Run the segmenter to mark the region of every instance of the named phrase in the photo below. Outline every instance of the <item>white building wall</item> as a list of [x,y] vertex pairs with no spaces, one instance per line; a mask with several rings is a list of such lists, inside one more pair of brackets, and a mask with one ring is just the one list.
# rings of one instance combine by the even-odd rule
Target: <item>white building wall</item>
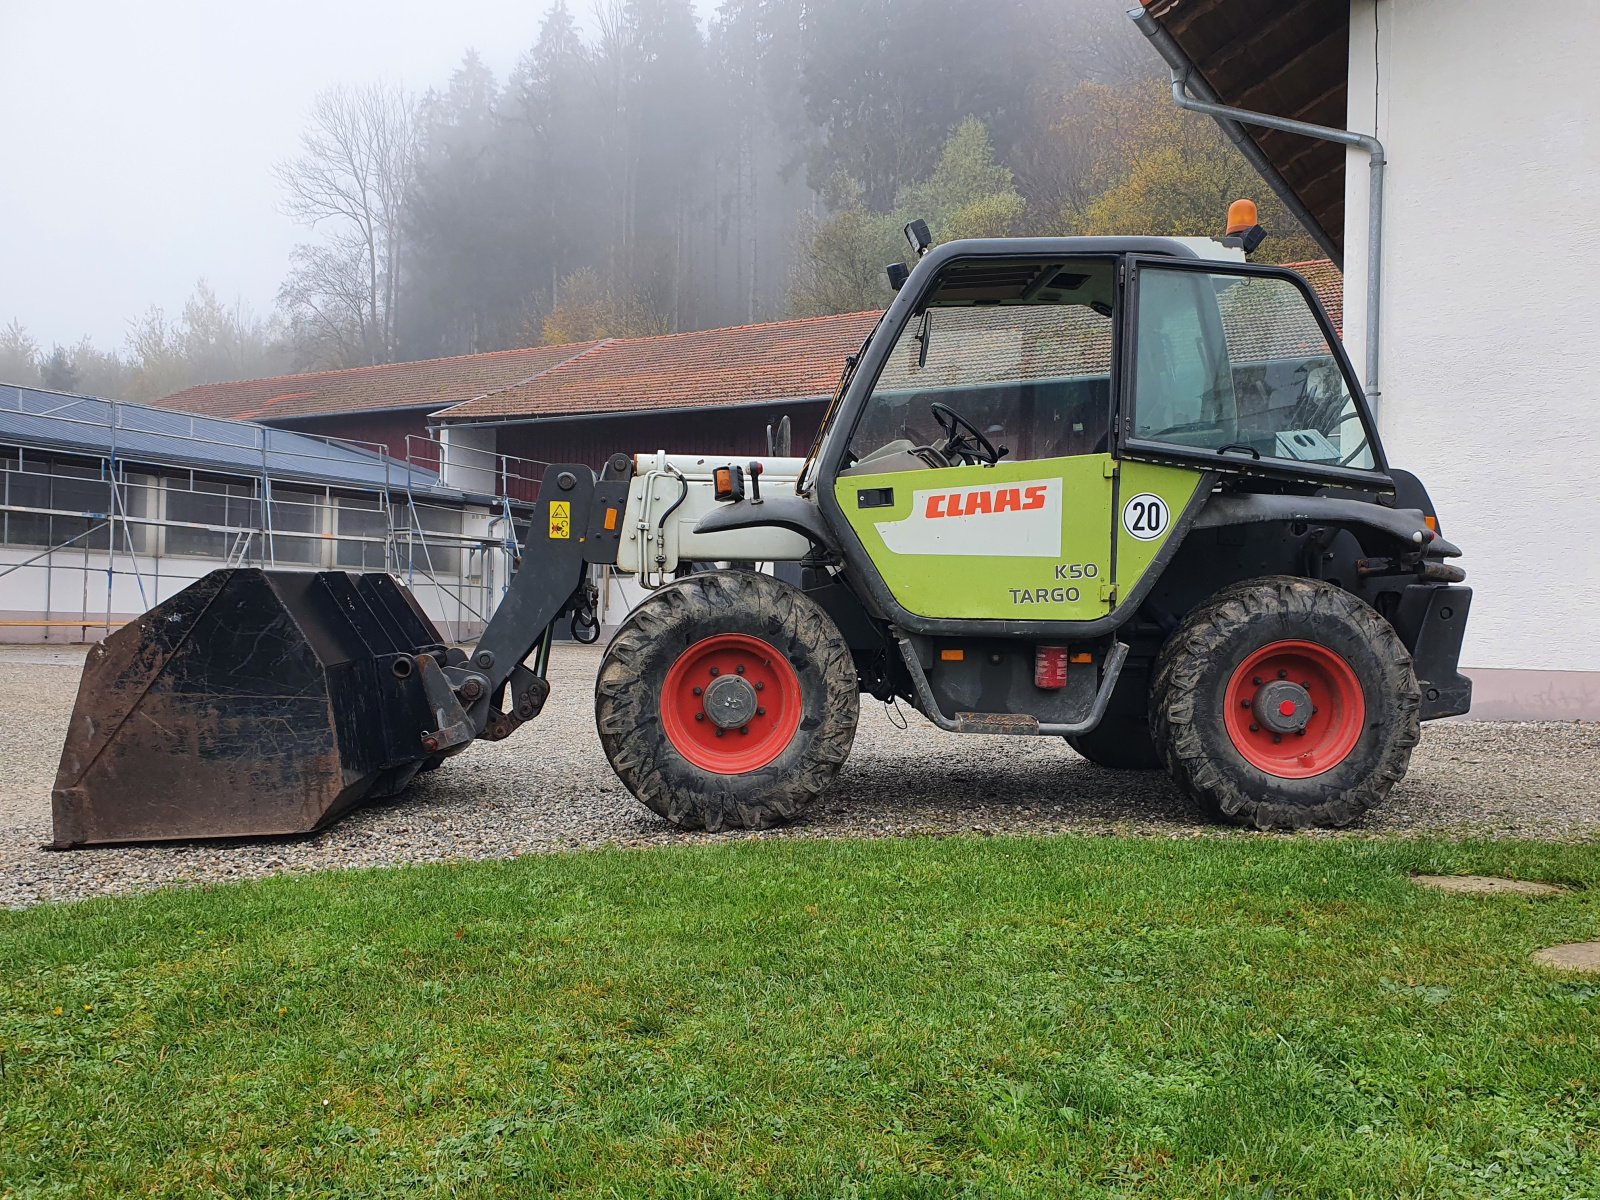
[[441,447],[441,482],[446,486],[481,495],[496,495],[498,482],[497,429],[459,425],[441,427],[437,434]]
[[[1593,538],[1600,505],[1600,172],[1600,14],[1591,0],[1560,0],[1524,9],[1500,0],[1352,0],[1349,128],[1378,135],[1388,156],[1381,319],[1381,429],[1391,463],[1417,473],[1435,500],[1445,534],[1463,547],[1474,598],[1463,660],[1476,684],[1475,716],[1600,716],[1600,553]],[[1358,365],[1364,353],[1368,165],[1365,153],[1349,153],[1346,182],[1346,337]]]

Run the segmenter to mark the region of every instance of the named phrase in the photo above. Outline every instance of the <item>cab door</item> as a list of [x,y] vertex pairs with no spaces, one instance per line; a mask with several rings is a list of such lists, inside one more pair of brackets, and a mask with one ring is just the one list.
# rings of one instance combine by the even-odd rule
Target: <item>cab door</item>
[[[1112,599],[1112,517],[1117,468],[1111,452],[1114,259],[1015,265],[1020,284],[1013,301],[967,303],[974,280],[962,278],[963,263],[953,264],[930,291],[928,306],[907,322],[863,406],[844,466],[833,481],[837,503],[897,606],[928,620],[1091,621],[1108,614]],[[981,262],[983,284],[994,280],[995,264]]]

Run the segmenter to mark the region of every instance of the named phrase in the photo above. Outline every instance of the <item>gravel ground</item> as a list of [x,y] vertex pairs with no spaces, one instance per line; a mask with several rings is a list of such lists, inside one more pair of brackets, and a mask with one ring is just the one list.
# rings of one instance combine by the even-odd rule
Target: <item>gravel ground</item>
[[[599,648],[559,646],[551,668],[553,694],[541,718],[501,744],[481,743],[414,783],[403,800],[361,810],[315,836],[250,843],[201,843],[52,853],[40,849],[50,838],[49,793],[83,658],[72,648],[0,647],[0,711],[7,712],[10,750],[0,784],[0,907],[296,871],[461,859],[482,859],[604,845],[644,846],[749,837],[819,837],[1068,832],[1200,836],[1212,830],[1161,774],[1105,771],[1077,757],[1060,740],[947,735],[906,711],[903,730],[880,703],[865,700],[854,752],[833,790],[803,822],[773,833],[708,835],[677,832],[633,800],[609,769],[593,729],[592,690]],[[1406,781],[1382,808],[1343,836],[1434,834],[1576,840],[1600,837],[1600,725],[1454,722],[1428,725]]]

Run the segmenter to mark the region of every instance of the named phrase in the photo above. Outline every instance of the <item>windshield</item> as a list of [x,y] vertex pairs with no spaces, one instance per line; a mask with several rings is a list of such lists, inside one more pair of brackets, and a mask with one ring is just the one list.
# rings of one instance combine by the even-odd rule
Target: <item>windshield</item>
[[851,473],[959,465],[951,448],[953,421],[966,446],[1010,460],[1051,458],[1105,452],[1109,442],[1112,335],[1113,264],[1110,260],[987,262],[954,264],[936,285],[927,307],[902,329],[858,421],[850,446]]
[[1139,272],[1133,435],[1137,438],[1223,454],[1365,469],[1376,466],[1371,445],[1347,380],[1304,292],[1291,280],[1279,277],[1189,271],[1146,265]]

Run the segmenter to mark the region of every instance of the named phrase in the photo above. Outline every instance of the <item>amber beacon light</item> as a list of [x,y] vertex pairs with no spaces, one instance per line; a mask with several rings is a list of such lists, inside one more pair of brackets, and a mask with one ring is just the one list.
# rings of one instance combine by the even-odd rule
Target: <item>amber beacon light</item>
[[1257,204],[1252,200],[1240,199],[1231,203],[1228,209],[1226,231],[1226,235],[1239,235],[1259,224]]

